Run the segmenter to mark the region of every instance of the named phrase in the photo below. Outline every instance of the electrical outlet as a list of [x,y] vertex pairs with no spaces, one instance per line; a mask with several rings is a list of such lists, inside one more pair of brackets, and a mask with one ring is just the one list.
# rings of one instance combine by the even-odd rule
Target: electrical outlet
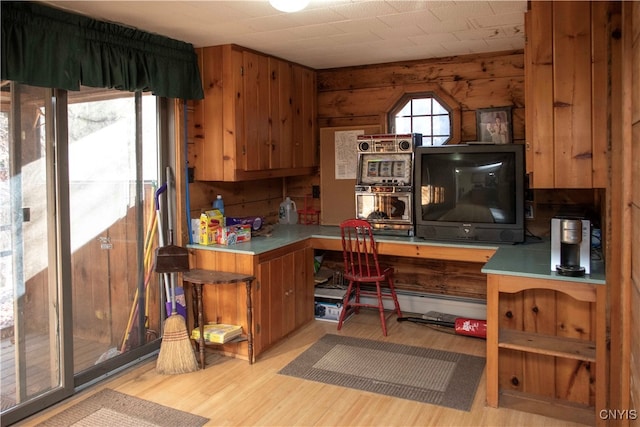
[[195,174],[195,168],[193,167],[188,167],[188,181],[189,183],[193,183],[195,179],[194,180]]
[[527,202],[529,201],[525,202],[525,218],[527,219],[531,219],[531,220],[535,218],[534,211],[534,207],[532,202]]
[[316,199],[320,198],[320,186],[316,185],[313,185],[312,188],[312,198]]

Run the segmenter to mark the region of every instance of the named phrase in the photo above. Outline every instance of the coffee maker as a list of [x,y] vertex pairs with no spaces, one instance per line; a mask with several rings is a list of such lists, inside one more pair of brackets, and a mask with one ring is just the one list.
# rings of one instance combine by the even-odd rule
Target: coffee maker
[[590,262],[591,232],[590,221],[579,217],[557,217],[551,219],[551,271],[556,271],[559,275],[575,277],[579,277],[590,273]]

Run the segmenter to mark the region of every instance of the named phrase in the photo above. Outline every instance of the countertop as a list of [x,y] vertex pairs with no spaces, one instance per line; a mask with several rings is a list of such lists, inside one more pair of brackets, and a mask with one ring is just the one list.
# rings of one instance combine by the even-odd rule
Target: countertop
[[[495,249],[495,253],[483,267],[481,272],[491,274],[500,274],[596,284],[606,284],[604,262],[591,260],[591,274],[583,277],[568,277],[559,275],[550,269],[550,240],[529,239],[526,243],[518,244],[457,243],[426,240],[418,237],[380,235],[376,235],[376,241],[410,245],[465,248]],[[276,224],[270,236],[255,236],[248,242],[244,242],[229,246],[219,245],[212,245],[188,244],[187,247],[193,249],[258,255],[311,238],[334,239],[340,239],[340,228],[335,226],[301,225],[282,225]]]
[[[339,226],[298,225],[284,225],[276,224],[270,236],[260,236],[254,237],[248,242],[244,242],[229,246],[215,244],[211,245],[187,244],[188,248],[226,252],[240,253],[258,255],[284,246],[302,241],[309,238],[341,239]],[[383,235],[375,234],[376,242],[388,242],[409,245],[432,246],[459,248],[470,248],[497,249],[500,245],[477,243],[455,243],[435,241],[429,241],[418,237]]]
[[527,277],[548,279],[595,284],[606,284],[604,262],[600,260],[594,260],[592,256],[590,269],[591,274],[580,277],[571,277],[559,275],[555,271],[551,271],[550,265],[551,261],[550,256],[551,247],[550,240],[539,240],[516,245],[506,246],[501,246],[491,259],[485,264],[481,270],[483,273],[494,274],[502,274]]

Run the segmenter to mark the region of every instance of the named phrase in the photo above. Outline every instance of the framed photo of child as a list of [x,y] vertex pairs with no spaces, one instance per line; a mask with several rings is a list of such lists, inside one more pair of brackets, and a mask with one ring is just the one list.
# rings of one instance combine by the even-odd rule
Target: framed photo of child
[[513,142],[512,111],[512,106],[481,109],[476,110],[477,139],[481,142],[493,144],[508,144]]

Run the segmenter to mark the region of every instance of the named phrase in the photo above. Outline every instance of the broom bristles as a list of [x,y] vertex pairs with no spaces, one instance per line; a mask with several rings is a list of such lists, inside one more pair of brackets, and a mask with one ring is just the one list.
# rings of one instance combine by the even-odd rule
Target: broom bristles
[[159,374],[168,375],[187,373],[197,371],[199,368],[191,342],[188,335],[184,318],[178,314],[172,313],[172,315],[165,320],[164,331],[156,366],[156,370]]

